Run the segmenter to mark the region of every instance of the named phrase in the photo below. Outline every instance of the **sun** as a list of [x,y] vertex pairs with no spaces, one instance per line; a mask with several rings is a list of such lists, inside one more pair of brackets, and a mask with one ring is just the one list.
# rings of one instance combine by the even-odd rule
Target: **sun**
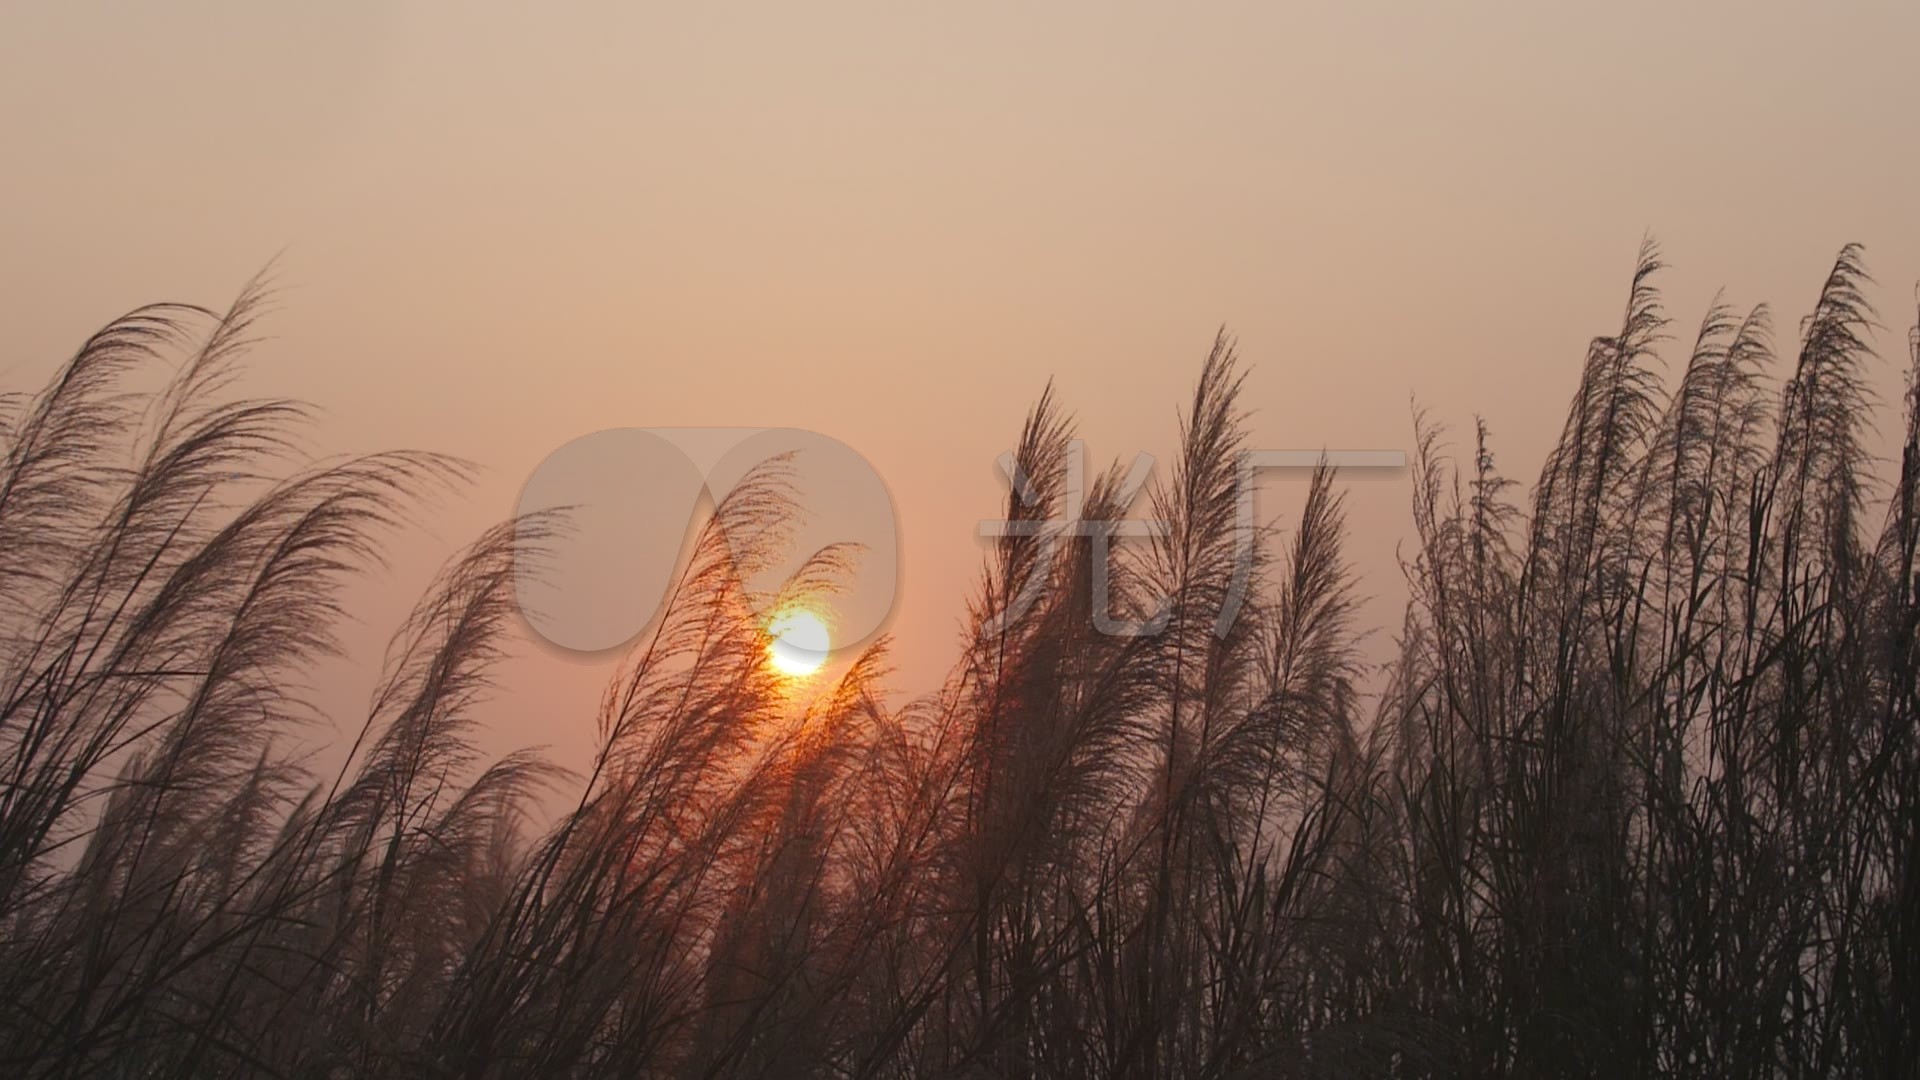
[[774,669],[784,675],[797,678],[812,675],[825,665],[831,645],[829,632],[825,621],[818,613],[802,608],[791,608],[777,615],[769,622],[767,630],[771,638],[768,648],[769,662]]

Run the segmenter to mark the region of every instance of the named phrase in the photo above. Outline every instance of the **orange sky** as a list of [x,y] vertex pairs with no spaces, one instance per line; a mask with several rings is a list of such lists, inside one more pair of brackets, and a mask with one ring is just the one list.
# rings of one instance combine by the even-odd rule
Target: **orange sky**
[[[1717,286],[1737,302],[1771,300],[1789,337],[1841,242],[1862,240],[1881,285],[1883,395],[1896,399],[1920,251],[1920,5],[1683,5],[1453,5],[1361,12],[1344,5],[1023,4],[572,5],[565,17],[519,5],[8,5],[0,14],[0,358],[11,390],[39,377],[102,320],[148,299],[223,302],[277,252],[284,291],[251,388],[308,398],[327,408],[318,451],[422,446],[485,464],[486,480],[446,506],[431,538],[411,537],[363,606],[368,643],[392,628],[431,563],[508,511],[533,466],[567,439],[609,426],[793,426],[830,434],[866,456],[890,487],[900,515],[899,683],[924,690],[944,671],[981,549],[973,531],[1004,491],[992,465],[1050,374],[1099,460],[1171,448],[1176,410],[1219,323],[1240,335],[1259,447],[1408,447],[1411,396],[1463,430],[1484,413],[1507,471],[1530,481],[1572,389],[1585,341],[1617,320],[1637,243],[1651,228],[1675,267],[1664,279],[1677,333],[1688,334]],[[536,655],[515,665],[502,740],[583,747],[602,664]],[[1398,625],[1405,479],[1371,479],[1352,488],[1353,550],[1383,634]],[[365,689],[345,679],[328,691],[355,702]],[[1262,508],[1290,508],[1284,485]]]

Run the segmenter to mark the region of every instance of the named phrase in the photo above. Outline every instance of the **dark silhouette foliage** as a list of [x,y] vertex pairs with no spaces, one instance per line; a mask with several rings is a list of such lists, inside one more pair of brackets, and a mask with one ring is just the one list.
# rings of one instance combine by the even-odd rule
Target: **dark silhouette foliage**
[[[1784,363],[1767,312],[1712,304],[1670,379],[1658,356],[1670,334],[1650,243],[1635,266],[1620,323],[1589,346],[1561,435],[1527,501],[1497,469],[1485,423],[1458,464],[1439,425],[1416,416],[1407,612],[1385,670],[1366,669],[1333,471],[1315,469],[1297,523],[1259,532],[1251,565],[1237,560],[1235,481],[1245,437],[1241,363],[1223,335],[1204,361],[1173,464],[1146,493],[1163,532],[1121,540],[1132,485],[1118,465],[1091,480],[1076,532],[1009,531],[988,554],[957,663],[939,691],[896,710],[884,704],[885,642],[856,658],[824,693],[798,700],[764,661],[767,639],[746,586],[781,556],[797,512],[785,460],[754,471],[705,522],[659,623],[638,641],[604,696],[592,768],[575,777],[529,751],[487,761],[476,748],[476,708],[517,628],[512,575],[534,568],[562,519],[507,522],[451,560],[397,634],[343,767],[320,776],[303,756],[303,672],[336,649],[342,590],[422,494],[466,475],[460,462],[404,452],[308,464],[297,453],[298,404],[229,394],[263,296],[253,287],[227,312],[167,305],[134,311],[91,337],[38,395],[5,400],[0,431],[0,1074],[24,1077],[1333,1077],[1914,1075],[1920,1038],[1920,328],[1892,475],[1867,456],[1872,318],[1860,249],[1843,249]],[[1046,522],[1066,491],[1073,425],[1049,385],[1020,432],[1007,520]],[[851,573],[851,553],[825,550],[787,588],[816,592]],[[1107,619],[1152,622],[1153,634],[1103,633]],[[560,810],[550,829],[529,826],[536,801]]]

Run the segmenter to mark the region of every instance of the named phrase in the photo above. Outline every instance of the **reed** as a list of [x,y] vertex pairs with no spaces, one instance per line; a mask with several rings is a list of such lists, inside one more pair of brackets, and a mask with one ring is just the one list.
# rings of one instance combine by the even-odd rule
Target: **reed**
[[[513,575],[535,571],[563,516],[504,523],[449,561],[396,634],[343,766],[321,775],[306,757],[305,673],[337,650],[344,582],[371,564],[420,499],[469,475],[464,463],[416,452],[310,462],[298,450],[305,407],[230,393],[268,291],[256,284],[224,313],[180,305],[139,309],[94,334],[39,392],[0,405],[0,1070],[18,1077],[630,1077],[1911,1075],[1920,1044],[1920,327],[1893,469],[1870,460],[1872,287],[1857,246],[1841,250],[1789,355],[1778,359],[1768,309],[1711,305],[1667,378],[1659,256],[1649,242],[1634,263],[1619,324],[1589,345],[1559,440],[1527,497],[1499,470],[1485,423],[1456,462],[1444,427],[1416,413],[1405,614],[1390,663],[1367,667],[1337,477],[1316,469],[1297,521],[1264,531],[1251,568],[1235,565],[1233,479],[1246,438],[1243,366],[1223,333],[1202,362],[1174,463],[1147,494],[1164,535],[1117,542],[1127,482],[1118,465],[1095,477],[1075,536],[1006,535],[987,553],[956,664],[936,693],[889,709],[884,641],[803,705],[765,663],[766,635],[746,586],[785,554],[798,511],[786,460],[753,471],[705,522],[660,619],[632,648],[599,708],[597,754],[581,776],[525,751],[490,761],[476,749],[476,711],[516,633]],[[1009,521],[1045,520],[1063,493],[1073,422],[1049,385],[1021,430]],[[830,548],[809,559],[787,589],[828,590],[853,572],[853,552]],[[1116,619],[1166,618],[1159,634],[1100,633],[1099,607]],[[1226,634],[1214,629],[1243,572],[1253,587]]]

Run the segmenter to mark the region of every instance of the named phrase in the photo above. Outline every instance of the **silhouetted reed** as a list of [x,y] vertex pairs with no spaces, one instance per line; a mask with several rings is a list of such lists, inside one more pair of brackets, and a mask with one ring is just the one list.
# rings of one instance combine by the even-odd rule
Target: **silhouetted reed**
[[[1669,386],[1657,353],[1668,337],[1651,244],[1636,263],[1619,327],[1589,346],[1564,428],[1526,502],[1498,470],[1484,422],[1458,465],[1438,424],[1416,415],[1406,610],[1391,663],[1367,670],[1335,476],[1316,469],[1293,527],[1262,531],[1251,566],[1236,561],[1235,482],[1246,434],[1241,364],[1223,335],[1203,362],[1176,459],[1146,494],[1162,534],[1119,541],[1129,484],[1118,465],[1092,479],[1079,530],[1052,538],[1011,531],[988,550],[958,662],[940,690],[895,710],[884,705],[885,642],[872,646],[818,695],[796,697],[766,662],[765,599],[746,590],[784,555],[797,509],[784,459],[753,471],[706,520],[656,625],[637,641],[604,695],[591,768],[575,776],[526,751],[487,761],[476,748],[476,709],[518,631],[513,575],[535,571],[563,517],[508,522],[453,558],[394,637],[376,690],[339,771],[318,776],[306,756],[304,673],[337,650],[342,590],[423,494],[466,477],[461,462],[404,452],[308,464],[297,452],[301,405],[229,395],[262,298],[252,287],[224,314],[179,305],[140,309],[95,334],[36,397],[7,399],[0,434],[0,1071],[21,1077],[1252,1076],[1911,1075],[1920,1056],[1920,329],[1891,483],[1867,456],[1872,317],[1859,249],[1843,249],[1778,375],[1768,311],[1712,304]],[[1049,386],[1022,428],[1006,519],[1033,523],[1058,514],[1074,427]],[[852,573],[850,553],[824,550],[785,587],[811,595]],[[1096,615],[1143,621],[1164,612],[1158,633],[1105,634]]]

